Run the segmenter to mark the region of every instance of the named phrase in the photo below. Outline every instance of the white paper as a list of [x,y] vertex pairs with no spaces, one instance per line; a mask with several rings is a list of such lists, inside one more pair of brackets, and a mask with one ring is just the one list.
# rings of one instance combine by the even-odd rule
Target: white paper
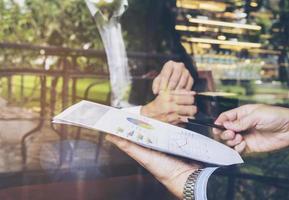
[[65,110],[53,119],[54,123],[68,124],[101,131],[126,139],[143,146],[149,148],[163,152],[211,164],[222,165],[230,165],[243,163],[242,159],[238,153],[232,149],[214,140],[192,131],[175,126],[142,116],[129,113],[125,111],[95,103],[86,101],[82,101]]

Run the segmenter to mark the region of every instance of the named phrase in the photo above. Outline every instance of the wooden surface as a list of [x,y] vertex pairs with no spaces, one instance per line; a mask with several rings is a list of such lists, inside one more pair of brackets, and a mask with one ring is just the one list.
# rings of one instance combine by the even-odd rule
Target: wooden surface
[[61,183],[57,183],[34,185],[18,187],[6,189],[0,191],[0,199],[3,200],[69,200],[136,200],[154,200],[152,199],[161,200],[166,200],[173,199],[163,186],[162,186],[155,180],[150,176],[130,176],[126,177],[119,177],[100,180],[92,181],[67,182]]

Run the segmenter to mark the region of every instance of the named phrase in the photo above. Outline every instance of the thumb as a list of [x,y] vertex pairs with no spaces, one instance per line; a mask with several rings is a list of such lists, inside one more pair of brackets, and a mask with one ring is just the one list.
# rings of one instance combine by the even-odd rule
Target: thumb
[[235,132],[240,132],[248,130],[254,127],[255,125],[254,119],[253,118],[249,116],[244,116],[246,117],[233,121],[228,121],[224,122],[224,127],[229,130],[231,130]]

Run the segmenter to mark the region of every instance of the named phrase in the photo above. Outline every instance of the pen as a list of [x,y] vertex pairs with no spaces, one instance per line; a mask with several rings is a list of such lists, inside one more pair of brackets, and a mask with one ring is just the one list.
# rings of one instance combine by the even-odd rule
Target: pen
[[215,128],[223,131],[227,130],[224,126],[218,125],[215,124],[210,122],[207,120],[202,120],[192,119],[188,118],[188,122],[186,123],[191,124],[192,124],[204,126]]

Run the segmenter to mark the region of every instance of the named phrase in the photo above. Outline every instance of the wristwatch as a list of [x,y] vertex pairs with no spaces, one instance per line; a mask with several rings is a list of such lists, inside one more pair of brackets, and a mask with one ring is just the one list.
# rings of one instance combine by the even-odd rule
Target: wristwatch
[[195,186],[197,179],[199,175],[202,171],[204,169],[199,169],[197,170],[191,174],[190,175],[187,180],[184,187],[183,194],[183,200],[195,200]]

